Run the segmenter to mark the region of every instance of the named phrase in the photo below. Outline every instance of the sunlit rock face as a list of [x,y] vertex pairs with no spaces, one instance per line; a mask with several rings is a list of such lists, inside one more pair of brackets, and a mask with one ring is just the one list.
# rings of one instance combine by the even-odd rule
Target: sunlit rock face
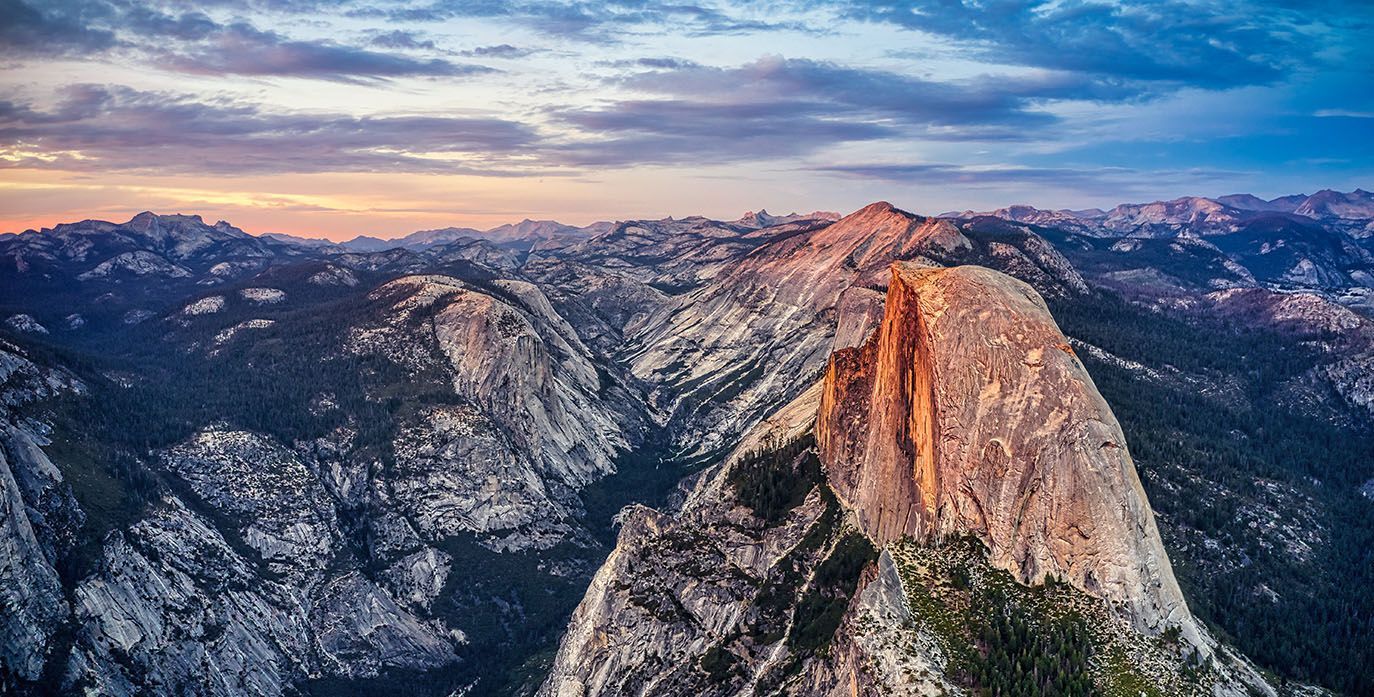
[[1122,603],[1140,630],[1155,631],[1177,624],[1195,641],[1199,637],[1170,566],[1119,425],[1037,293],[1025,283],[981,267],[934,269],[894,264],[883,324],[863,346],[838,351],[829,364],[817,425],[817,441],[831,486],[857,517],[863,530],[880,543],[910,536],[922,539],[973,533],[989,546],[991,562],[1029,584],[1056,575],[1092,594]]
[[905,212],[879,201],[830,224],[778,235],[729,266],[712,282],[684,295],[629,328],[635,336],[627,352],[633,373],[660,386],[651,397],[659,408],[676,416],[683,424],[682,447],[689,451],[706,452],[728,446],[729,439],[794,397],[822,369],[836,341],[837,316],[861,300],[853,291],[886,282],[886,267],[895,259],[967,250],[971,244],[952,223]]

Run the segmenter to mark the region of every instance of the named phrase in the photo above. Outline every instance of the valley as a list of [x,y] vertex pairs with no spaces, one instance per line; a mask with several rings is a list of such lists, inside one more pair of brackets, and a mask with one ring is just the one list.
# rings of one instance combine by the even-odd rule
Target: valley
[[[1019,208],[923,217],[880,202],[851,213],[620,221],[579,228],[545,221],[336,243],[252,234],[193,216],[141,214],[126,223],[84,221],[0,238],[0,385],[4,434],[0,654],[4,690],[24,693],[371,694],[739,694],[839,694],[852,683],[922,694],[973,692],[990,684],[997,660],[1059,662],[1091,683],[1035,683],[1073,694],[1301,693],[1318,688],[1355,696],[1374,690],[1370,549],[1374,549],[1374,221],[1374,202],[1360,190],[1274,201],[1193,198],[1080,213]],[[964,622],[970,607],[994,607],[1006,625]]]

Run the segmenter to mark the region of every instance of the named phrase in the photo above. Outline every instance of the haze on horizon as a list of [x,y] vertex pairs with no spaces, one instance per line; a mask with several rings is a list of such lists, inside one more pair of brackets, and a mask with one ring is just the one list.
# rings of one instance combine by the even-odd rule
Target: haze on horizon
[[247,230],[346,239],[361,234],[389,237],[445,225],[484,228],[529,217],[584,224],[597,220],[701,214],[730,219],[749,209],[850,211],[879,198],[925,213],[1026,203],[1055,208],[1107,207],[1121,202],[1246,192],[1266,197],[1324,189],[1370,188],[1374,166],[1374,6],[1358,0],[1203,2],[852,0],[724,3],[402,0],[384,2],[0,0],[0,231],[11,232],[93,217],[123,221],[142,209],[225,219]]

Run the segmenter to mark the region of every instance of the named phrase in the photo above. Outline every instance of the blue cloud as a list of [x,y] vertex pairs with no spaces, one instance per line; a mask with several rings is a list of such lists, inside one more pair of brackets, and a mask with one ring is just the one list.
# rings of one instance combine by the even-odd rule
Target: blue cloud
[[657,69],[633,73],[616,78],[618,84],[642,91],[707,102],[820,102],[832,105],[837,113],[894,118],[906,123],[947,125],[1013,123],[1020,127],[1046,125],[1057,119],[1038,107],[1046,103],[1061,100],[1123,101],[1139,97],[1142,93],[1131,87],[1069,73],[1046,73],[1030,76],[988,75],[956,80],[927,79],[887,70],[850,67],[826,61],[765,56],[751,63],[732,68],[711,67],[684,61],[640,62]]
[[482,46],[460,52],[462,55],[488,58],[511,59],[519,58],[538,53],[537,49],[522,48],[507,44],[490,45]]
[[580,137],[572,144],[559,146],[554,157],[559,161],[583,166],[738,161],[808,155],[840,143],[889,139],[987,141],[1025,140],[1060,122],[1058,118],[1040,107],[1047,102],[1091,93],[1104,99],[1125,99],[1133,94],[1095,85],[1068,74],[1027,78],[991,77],[945,82],[918,78],[883,70],[853,68],[822,61],[768,57],[734,68],[713,67],[678,59],[648,59],[629,63],[641,70],[611,79],[616,86],[659,97],[622,99],[595,108],[553,109],[551,117],[576,129]]
[[432,40],[423,38],[416,32],[397,29],[395,30],[376,32],[370,39],[371,45],[391,49],[427,50],[437,50],[437,44]]
[[818,4],[839,9],[846,17],[884,23],[938,35],[962,42],[987,61],[1086,73],[1126,80],[1165,82],[1211,88],[1273,83],[1284,78],[1289,72],[1313,61],[1325,42],[1349,40],[1348,34],[1336,28],[1347,17],[1370,12],[1368,2],[1325,2],[1318,5],[1287,2],[1238,2],[1214,0],[1161,0],[1133,3],[1069,0],[1051,3],[1033,0],[821,0]]
[[179,71],[203,74],[299,77],[346,81],[414,76],[454,76],[493,72],[491,68],[476,65],[458,64],[439,58],[421,59],[393,53],[383,53],[327,41],[296,41],[273,32],[259,30],[246,23],[234,23],[217,30],[204,41],[185,44],[176,49],[158,54],[156,61],[160,66]]
[[[147,60],[167,69],[201,74],[300,77],[343,81],[374,80],[408,76],[459,76],[493,71],[485,66],[456,63],[442,58],[418,58],[402,54],[380,52],[332,41],[301,40],[259,29],[246,20],[223,24],[198,11],[173,14],[150,5],[99,0],[56,0],[42,4],[26,4],[25,0],[0,0],[0,54],[29,57],[65,56],[95,58],[112,51]],[[374,36],[374,45],[392,48],[433,49],[433,44],[416,39],[413,34],[397,30]],[[283,5],[278,9],[302,12],[303,5]]]
[[432,2],[396,7],[355,7],[350,12],[356,16],[379,16],[398,21],[439,21],[456,18],[477,18],[500,19],[525,25],[552,35],[602,42],[618,41],[616,33],[629,28],[652,29],[688,36],[698,36],[766,32],[783,30],[810,31],[815,29],[802,23],[768,21],[741,16],[726,3],[723,8],[682,2],[661,2],[654,0],[610,0],[606,2],[584,2],[576,0],[439,0]]
[[[41,148],[41,155],[0,161],[4,166],[56,168],[99,171],[128,170],[169,173],[436,172],[508,176],[516,172],[501,165],[513,156],[532,152],[540,141],[535,131],[522,123],[493,118],[438,116],[358,117],[345,114],[305,114],[270,112],[256,105],[224,100],[202,101],[183,95],[141,91],[106,85],[74,85],[63,90],[63,99],[55,108],[44,110],[10,102],[0,102],[0,148],[26,143],[25,152]],[[442,160],[423,156],[434,152],[470,154],[467,160]]]
[[56,2],[41,11],[20,0],[0,0],[0,55],[64,56],[85,54],[94,51],[103,51],[118,44],[116,33],[108,28],[90,26],[83,6]]
[[620,101],[610,108],[562,111],[556,115],[563,123],[575,126],[584,137],[572,143],[553,146],[548,156],[552,161],[578,166],[734,162],[805,154],[841,142],[863,141],[894,137],[897,133],[891,126],[834,118],[835,108],[824,103],[772,103],[707,104],[673,100]]

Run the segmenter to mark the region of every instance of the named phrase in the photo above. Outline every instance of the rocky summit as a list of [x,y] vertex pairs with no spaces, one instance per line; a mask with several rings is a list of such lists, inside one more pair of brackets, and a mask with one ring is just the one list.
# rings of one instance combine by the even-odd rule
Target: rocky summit
[[1028,584],[1041,583],[1049,576],[1066,580],[1079,589],[1122,603],[1142,630],[1157,632],[1178,625],[1193,642],[1200,641],[1169,562],[1119,425],[1037,293],[1025,283],[981,267],[925,268],[899,263],[893,266],[882,325],[862,346],[839,350],[829,359],[815,435],[829,483],[839,499],[855,511],[860,528],[879,544],[910,537],[921,541],[972,533],[988,547],[990,562]]
[[193,215],[140,214],[125,223],[89,220],[0,238],[0,694],[407,695],[1294,695],[1374,693],[1374,609],[1367,553],[1373,545],[1374,257],[1366,192],[1286,197],[1194,197],[1081,212],[1012,206],[985,214],[920,215],[880,201],[853,212],[625,220],[579,227],[533,220],[483,230],[453,227],[340,243],[245,231]]

